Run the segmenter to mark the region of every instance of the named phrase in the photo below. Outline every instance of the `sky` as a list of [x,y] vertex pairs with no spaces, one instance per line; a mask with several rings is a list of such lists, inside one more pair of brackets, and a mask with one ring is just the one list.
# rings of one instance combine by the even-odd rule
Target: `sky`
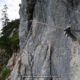
[[3,9],[3,5],[7,4],[6,5],[8,6],[8,10],[7,11],[8,17],[10,20],[14,20],[18,18],[19,18],[19,12],[18,14],[19,10],[19,5],[21,2],[21,0],[0,0],[0,31],[2,29],[1,20],[1,10]]

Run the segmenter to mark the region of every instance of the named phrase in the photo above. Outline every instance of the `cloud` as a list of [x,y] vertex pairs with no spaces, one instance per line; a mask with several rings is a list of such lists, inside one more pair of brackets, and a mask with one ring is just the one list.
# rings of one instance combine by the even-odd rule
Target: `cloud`
[[[0,19],[1,17],[1,10],[3,9],[3,5],[6,4],[7,4],[8,8],[7,12],[8,16],[9,19],[12,20],[19,18],[19,12],[18,14],[19,10],[19,5],[21,2],[21,0],[0,0]],[[2,27],[1,25],[1,21],[0,23],[0,31]]]
[[22,2],[19,0],[6,0],[6,3],[8,7],[8,16],[10,19],[14,19],[19,18],[19,12],[18,14],[19,10],[19,4]]

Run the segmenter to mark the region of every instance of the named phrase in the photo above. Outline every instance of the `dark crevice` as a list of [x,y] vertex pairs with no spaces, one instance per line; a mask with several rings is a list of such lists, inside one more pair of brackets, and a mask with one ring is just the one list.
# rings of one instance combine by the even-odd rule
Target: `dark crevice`
[[67,1],[62,1],[63,3],[66,7],[66,23],[71,25],[72,26],[78,24],[77,17],[76,19],[76,14],[75,10],[77,10],[77,8],[80,2],[80,0],[65,0]]
[[24,75],[22,80],[25,80],[26,79],[27,67],[25,66],[24,70],[24,74],[22,75]]
[[68,36],[74,41],[78,40],[77,39],[75,35],[74,36],[74,31],[71,30],[71,27],[70,27],[66,29],[65,30],[65,31],[67,35]]
[[33,60],[34,58],[32,54],[28,52],[28,59],[30,71],[31,75],[30,73],[31,79],[32,80],[34,80],[33,75],[33,67],[34,61]]
[[21,71],[21,67],[22,65],[21,58],[18,63],[19,67],[18,65],[18,76],[21,76],[21,72],[19,71]]
[[78,5],[80,1],[80,0],[67,0],[68,3],[68,5],[69,3],[72,8],[76,8]]
[[33,15],[36,2],[36,0],[27,0],[27,9],[28,21],[28,32],[30,30],[32,23],[33,22],[29,20],[33,20]]
[[50,53],[50,77],[51,75],[50,80],[53,80],[52,75],[52,54],[53,50],[51,46]]

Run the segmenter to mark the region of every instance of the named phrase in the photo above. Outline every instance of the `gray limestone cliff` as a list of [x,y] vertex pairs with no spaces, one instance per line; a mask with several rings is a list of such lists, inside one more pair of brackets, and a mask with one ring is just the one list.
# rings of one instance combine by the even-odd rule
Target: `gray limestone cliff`
[[80,40],[80,18],[80,0],[22,0],[22,4],[21,4],[19,13],[20,15],[20,26],[19,30],[20,44],[20,54],[12,71],[10,77],[9,75],[9,80],[79,80],[80,78],[80,44],[79,46]]

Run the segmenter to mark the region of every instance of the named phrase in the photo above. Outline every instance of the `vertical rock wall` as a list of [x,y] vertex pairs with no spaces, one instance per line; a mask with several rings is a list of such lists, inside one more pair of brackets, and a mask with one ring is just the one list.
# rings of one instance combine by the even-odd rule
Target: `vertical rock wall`
[[66,28],[70,26],[71,30],[79,30],[80,20],[79,18],[80,14],[80,1],[78,0],[22,0],[22,3],[20,9],[20,28],[19,32],[20,40],[20,45],[21,51],[19,59],[18,59],[14,68],[10,76],[11,80],[60,80],[79,80],[80,74],[80,56],[79,36],[79,32],[72,31],[75,36],[77,36],[77,40],[75,41],[73,41],[71,37],[66,37],[66,34],[64,34]]

